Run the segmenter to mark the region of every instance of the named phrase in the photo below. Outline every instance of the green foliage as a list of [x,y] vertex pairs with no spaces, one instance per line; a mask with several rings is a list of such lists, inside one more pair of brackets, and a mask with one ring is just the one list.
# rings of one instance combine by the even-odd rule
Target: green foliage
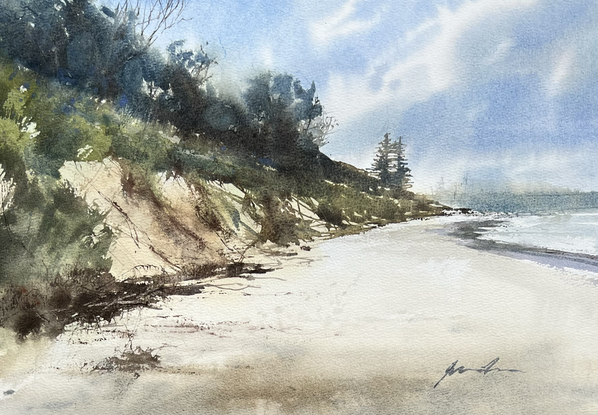
[[54,87],[47,87],[43,94],[33,101],[27,113],[36,124],[39,134],[35,139],[35,154],[50,161],[49,165],[53,167],[52,169],[40,170],[40,173],[49,174],[58,177],[57,171],[65,161],[99,161],[107,156],[112,146],[112,135],[116,127],[112,125],[113,120],[105,114],[109,113],[107,105],[97,104],[93,100],[74,94],[61,91],[54,91]]
[[39,252],[48,263],[50,268],[55,268],[57,273],[65,266],[75,265],[81,268],[90,268],[108,270],[111,263],[105,256],[110,246],[112,238],[112,231],[103,223],[104,215],[94,208],[90,208],[82,198],[76,196],[72,188],[67,185],[57,184],[52,190],[51,194],[42,216],[37,236],[38,241],[34,246],[39,247]]
[[261,219],[261,226],[260,239],[263,241],[271,241],[281,245],[288,245],[292,243],[298,244],[299,240],[297,232],[297,226],[299,221],[296,216],[292,214],[285,208],[282,200],[271,193],[265,192],[259,201],[263,211],[263,216]]
[[[103,223],[103,215],[89,206],[67,185],[46,174],[58,175],[58,170],[66,160],[100,160],[110,151],[111,139],[106,127],[97,121],[107,111],[99,108],[93,100],[79,98],[77,102],[73,93],[37,80],[34,74],[0,59],[0,165],[3,173],[4,185],[11,184],[10,203],[2,203],[0,230],[0,281],[18,281],[52,277],[67,267],[76,265],[106,270],[111,266],[106,256],[112,240],[112,232]],[[68,103],[69,111],[64,111],[64,103]]]
[[159,125],[135,122],[137,123],[128,123],[121,127],[114,135],[112,141],[113,150],[116,155],[131,161],[144,167],[149,170],[154,171],[164,170],[168,169],[170,161],[170,154],[174,147],[173,142],[169,140],[167,134],[161,131]]
[[[124,109],[116,109],[110,102],[98,101],[81,92],[33,78],[33,74],[4,61],[0,66],[0,71],[7,76],[0,80],[1,113],[0,122],[0,162],[15,185],[13,206],[3,214],[2,237],[11,243],[3,244],[0,255],[2,278],[27,278],[25,274],[52,276],[68,265],[104,269],[110,266],[106,257],[112,238],[112,232],[104,226],[102,214],[91,208],[66,185],[58,180],[60,167],[67,161],[99,161],[108,156],[119,158],[124,169],[123,190],[159,202],[159,189],[154,188],[156,173],[160,171],[183,175],[189,181],[216,180],[233,183],[253,195],[252,217],[261,224],[260,238],[286,245],[310,234],[289,205],[291,194],[316,201],[313,210],[331,226],[345,229],[369,223],[381,224],[403,220],[413,204],[400,202],[397,197],[410,197],[408,193],[398,190],[381,194],[379,190],[367,191],[373,179],[360,171],[304,151],[297,147],[299,134],[296,121],[306,118],[292,115],[296,108],[290,106],[297,94],[306,95],[304,112],[314,105],[314,86],[307,91],[287,76],[268,78],[261,84],[255,80],[248,104],[254,108],[264,151],[275,155],[284,168],[272,168],[259,162],[242,147],[227,147],[201,134],[176,138],[172,127],[137,120]],[[224,235],[227,231],[218,212],[223,207],[213,205],[208,194],[197,211],[198,216],[211,229]],[[327,175],[344,184],[322,181]],[[398,148],[386,136],[390,150]],[[425,212],[426,201],[416,207]],[[272,99],[273,90],[278,98]],[[260,114],[266,118],[259,122]]]
[[4,220],[0,226],[0,237],[3,242],[0,246],[0,281],[19,281],[43,278],[51,278],[60,273],[66,268],[76,265],[81,267],[105,270],[110,268],[111,262],[106,256],[112,240],[112,231],[103,224],[104,216],[95,209],[89,207],[82,198],[78,197],[70,187],[54,180],[53,184],[46,183],[41,190],[35,182],[29,183],[29,193],[35,193],[35,203],[33,208],[24,203],[15,202],[14,206],[3,214]]
[[34,97],[35,85],[32,81],[32,75],[23,71],[17,70],[16,66],[0,59],[0,163],[6,173],[7,177],[15,180],[24,178],[26,169],[22,159],[23,153],[30,143],[35,131],[35,127],[26,116],[26,108]]
[[25,115],[24,110],[27,105],[36,95],[37,87],[33,73],[19,68],[12,62],[0,56],[0,99],[3,116],[12,119],[19,121]]
[[0,161],[2,161],[1,155],[3,154],[7,156],[10,154],[21,154],[28,142],[28,138],[26,133],[22,132],[20,126],[12,119],[0,117]]
[[23,112],[25,105],[25,97],[23,96],[23,92],[15,89],[11,89],[8,93],[5,101],[3,107],[3,109],[5,116],[11,119],[18,119],[23,116]]
[[321,203],[317,206],[316,213],[321,219],[333,225],[338,226],[343,226],[343,221],[345,218],[342,208],[337,205],[337,204],[326,201]]

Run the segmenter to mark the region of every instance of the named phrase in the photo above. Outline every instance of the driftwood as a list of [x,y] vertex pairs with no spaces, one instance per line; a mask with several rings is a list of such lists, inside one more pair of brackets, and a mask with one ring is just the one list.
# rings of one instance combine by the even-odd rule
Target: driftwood
[[38,283],[35,290],[18,285],[10,285],[0,291],[0,326],[12,328],[19,339],[24,340],[28,335],[42,333],[52,336],[60,334],[66,325],[73,323],[85,323],[90,324],[113,320],[127,310],[139,307],[152,307],[161,300],[171,295],[197,295],[209,287],[231,291],[241,291],[251,286],[237,282],[228,283],[221,280],[227,278],[240,278],[253,281],[253,274],[262,274],[273,270],[262,266],[240,263],[234,263],[227,266],[219,266],[215,264],[206,264],[183,267],[183,271],[175,275],[162,274],[150,277],[133,278],[118,282],[110,273],[97,274],[92,270],[73,270],[65,276],[59,276],[49,283]]

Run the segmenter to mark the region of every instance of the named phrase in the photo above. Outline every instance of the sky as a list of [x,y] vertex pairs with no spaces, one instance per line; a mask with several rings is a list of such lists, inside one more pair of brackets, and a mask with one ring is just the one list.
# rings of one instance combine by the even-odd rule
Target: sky
[[403,137],[416,192],[431,193],[440,189],[501,190],[598,190],[598,1],[592,0],[190,0],[185,13],[191,19],[162,34],[158,44],[165,47],[171,40],[187,39],[189,47],[205,44],[205,49],[218,60],[213,79],[233,89],[243,87],[242,80],[264,70],[293,74],[306,86],[315,81],[319,97],[327,114],[336,117],[339,126],[321,150],[332,158],[363,168],[370,167],[377,144],[388,131],[392,138]]

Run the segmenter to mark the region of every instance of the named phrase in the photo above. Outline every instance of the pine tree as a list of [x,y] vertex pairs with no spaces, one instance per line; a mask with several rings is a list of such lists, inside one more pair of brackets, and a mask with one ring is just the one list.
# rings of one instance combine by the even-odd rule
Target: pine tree
[[394,171],[391,175],[391,179],[390,184],[404,189],[411,187],[410,180],[411,175],[410,173],[411,169],[407,167],[407,161],[405,157],[405,147],[402,141],[402,137],[399,137],[399,140],[393,143],[395,148],[396,154],[396,160],[394,168]]
[[389,185],[394,171],[393,167],[396,162],[396,144],[391,142],[389,133],[386,133],[383,140],[379,143],[374,161],[370,170],[372,171],[373,175],[379,179],[384,186]]
[[383,186],[390,186],[402,188],[410,188],[409,179],[411,177],[410,170],[407,166],[407,161],[405,157],[404,145],[400,136],[398,141],[391,142],[390,134],[386,133],[383,140],[379,143],[372,167],[370,169],[373,175],[379,179]]

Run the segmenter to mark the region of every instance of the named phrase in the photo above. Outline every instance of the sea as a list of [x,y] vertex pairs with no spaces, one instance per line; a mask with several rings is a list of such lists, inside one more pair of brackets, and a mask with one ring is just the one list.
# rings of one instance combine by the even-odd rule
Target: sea
[[482,227],[479,239],[530,248],[539,248],[552,251],[598,256],[598,210],[583,210],[578,211],[538,215],[528,215],[522,216],[506,215],[497,220],[496,226]]
[[497,194],[474,197],[460,201],[457,205],[469,207],[477,212],[477,220],[472,221],[456,222],[451,234],[467,241],[470,246],[479,249],[489,250],[558,267],[570,267],[598,273],[598,193],[578,193],[562,195],[519,195]]

